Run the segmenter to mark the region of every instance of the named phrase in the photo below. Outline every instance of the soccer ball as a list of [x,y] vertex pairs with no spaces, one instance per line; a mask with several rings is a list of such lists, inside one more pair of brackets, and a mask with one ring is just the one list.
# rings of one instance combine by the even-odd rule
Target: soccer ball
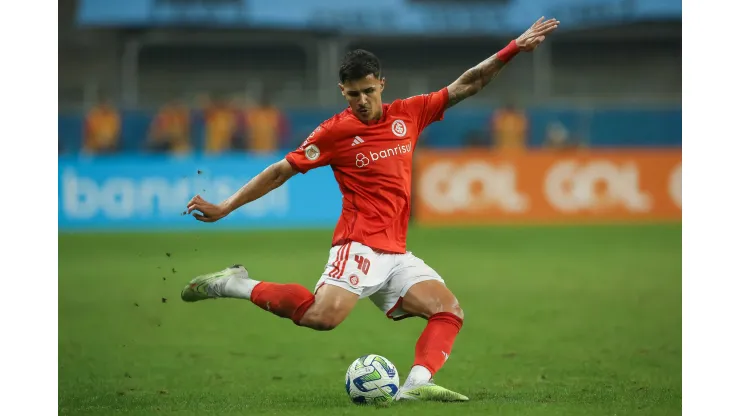
[[348,394],[353,403],[358,404],[379,404],[393,401],[396,394],[399,388],[399,378],[398,373],[394,365],[387,359],[381,356],[374,354],[370,354],[361,357],[354,361],[349,367],[346,374],[345,386]]

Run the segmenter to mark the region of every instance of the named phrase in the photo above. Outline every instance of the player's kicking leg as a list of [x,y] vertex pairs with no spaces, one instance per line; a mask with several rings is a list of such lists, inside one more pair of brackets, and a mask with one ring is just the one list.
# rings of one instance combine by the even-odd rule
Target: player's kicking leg
[[423,261],[409,252],[396,257],[397,264],[387,282],[369,298],[390,318],[397,320],[412,316],[420,317],[429,321],[416,344],[414,364],[404,384],[399,390],[395,399],[406,400],[465,401],[469,399],[463,395],[456,393],[432,383],[432,377],[444,364],[450,355],[454,341],[463,324],[464,315],[457,300],[447,287],[440,275]]
[[456,298],[440,280],[425,280],[411,286],[402,299],[402,309],[409,315],[421,317],[428,320],[427,325],[416,344],[414,364],[404,384],[400,389],[397,396],[397,400],[468,401],[468,397],[434,384],[432,377],[444,364],[450,356],[454,341],[462,326],[464,315]]
[[462,326],[464,315],[456,298],[440,280],[426,280],[412,285],[402,298],[401,303],[404,312],[412,316],[421,317],[428,320],[427,326],[416,343],[414,364],[404,384],[400,389],[396,397],[397,400],[463,401],[467,401],[468,397],[437,385],[432,380],[433,375],[440,370],[450,355],[454,341]]
[[317,330],[331,330],[340,324],[349,314],[357,302],[359,296],[334,285],[324,285],[314,294],[300,284],[282,284],[258,281],[250,278],[246,269],[239,264],[215,273],[196,277],[182,290],[181,297],[183,301],[190,302],[218,298],[236,298],[249,300],[259,307],[280,317],[291,319],[296,325],[303,326]]

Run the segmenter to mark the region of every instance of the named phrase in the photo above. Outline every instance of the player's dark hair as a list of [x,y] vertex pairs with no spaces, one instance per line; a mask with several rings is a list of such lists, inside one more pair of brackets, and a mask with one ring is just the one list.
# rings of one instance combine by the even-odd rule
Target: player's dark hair
[[368,75],[372,74],[379,79],[381,70],[380,60],[372,53],[368,51],[360,49],[356,49],[345,54],[340,66],[339,73],[339,78],[342,83],[355,80],[362,79]]

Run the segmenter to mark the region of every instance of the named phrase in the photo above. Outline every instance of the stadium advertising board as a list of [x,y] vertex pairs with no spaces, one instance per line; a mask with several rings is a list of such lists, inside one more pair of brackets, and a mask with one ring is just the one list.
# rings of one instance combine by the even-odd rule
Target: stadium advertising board
[[341,210],[341,196],[330,169],[318,169],[305,175],[297,175],[286,184],[259,200],[247,205],[216,224],[203,224],[182,213],[192,195],[199,194],[210,201],[219,202],[229,196],[271,163],[283,156],[250,157],[242,156],[168,158],[162,157],[111,157],[90,158],[62,157],[58,158],[58,225],[60,230],[123,230],[249,228],[302,228],[334,226]]
[[415,188],[415,215],[420,224],[547,223],[565,223],[631,221],[680,221],[682,217],[681,204],[681,149],[673,150],[611,150],[607,151],[539,152],[508,156],[477,152],[420,152],[416,155]]

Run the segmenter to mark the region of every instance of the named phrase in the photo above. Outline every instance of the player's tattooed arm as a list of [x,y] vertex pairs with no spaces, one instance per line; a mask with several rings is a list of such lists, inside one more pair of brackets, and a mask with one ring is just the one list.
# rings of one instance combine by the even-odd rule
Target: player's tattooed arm
[[494,55],[483,61],[474,67],[467,70],[454,82],[447,87],[449,96],[447,108],[451,107],[463,100],[477,93],[499,74],[507,63],[497,59],[497,54]]
[[200,195],[196,195],[188,204],[187,209],[188,214],[194,211],[198,211],[202,214],[195,213],[194,216],[198,220],[206,222],[214,222],[226,216],[243,205],[258,199],[282,185],[298,172],[284,159],[271,165],[256,176],[230,197],[219,204],[215,204],[205,201]]
[[545,38],[557,28],[560,22],[554,18],[545,21],[543,16],[535,22],[532,26],[505,48],[462,74],[457,80],[447,87],[449,95],[447,108],[451,107],[482,90],[487,84],[499,74],[509,60],[520,51],[532,52],[545,40]]

